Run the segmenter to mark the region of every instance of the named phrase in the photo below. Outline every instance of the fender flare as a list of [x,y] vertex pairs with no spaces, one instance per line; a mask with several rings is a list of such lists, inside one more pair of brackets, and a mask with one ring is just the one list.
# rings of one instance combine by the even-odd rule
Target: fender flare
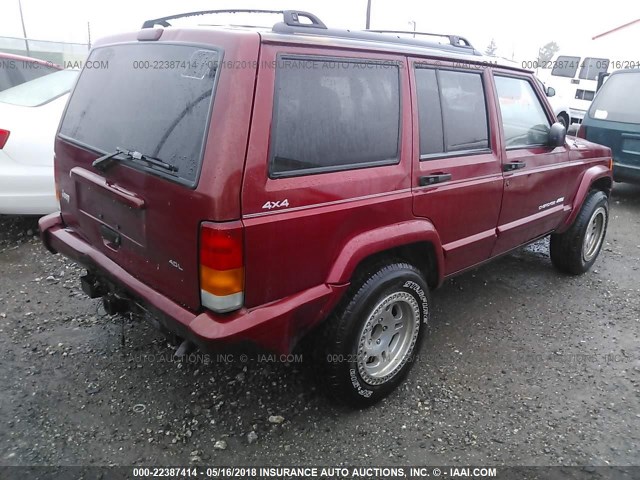
[[594,182],[603,178],[608,178],[611,184],[613,183],[611,170],[607,166],[601,165],[596,165],[586,170],[573,200],[571,213],[563,223],[556,229],[557,233],[561,233],[567,230],[573,223],[579,212],[582,205],[588,194]]
[[443,282],[444,264],[444,255],[440,238],[433,224],[425,219],[417,219],[381,227],[361,233],[353,237],[344,244],[338,256],[334,262],[329,272],[326,284],[341,284],[348,283],[358,265],[366,258],[377,253],[394,248],[424,242],[432,244],[436,258],[438,285]]

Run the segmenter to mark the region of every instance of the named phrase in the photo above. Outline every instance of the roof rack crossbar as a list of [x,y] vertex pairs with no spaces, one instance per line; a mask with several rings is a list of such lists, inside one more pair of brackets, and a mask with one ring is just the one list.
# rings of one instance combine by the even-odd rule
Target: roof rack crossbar
[[[142,28],[152,28],[157,25],[165,27],[171,26],[168,20],[212,14],[247,13],[272,14],[279,14],[283,15],[283,19],[285,24],[292,27],[301,27],[327,29],[326,25],[316,16],[308,12],[293,10],[271,10],[249,9],[224,9],[220,10],[208,10],[182,13],[164,17],[148,20],[143,23]],[[306,19],[312,23],[299,21],[301,17]]]
[[392,34],[404,34],[418,36],[425,36],[445,38],[449,40],[450,45],[462,47],[473,48],[472,44],[464,37],[456,35],[443,34],[437,33],[415,31],[393,30],[377,30],[369,29],[368,31],[377,33]]

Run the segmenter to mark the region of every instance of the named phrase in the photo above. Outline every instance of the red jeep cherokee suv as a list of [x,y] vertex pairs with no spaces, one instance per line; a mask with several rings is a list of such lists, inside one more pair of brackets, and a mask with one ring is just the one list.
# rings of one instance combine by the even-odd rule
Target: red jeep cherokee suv
[[202,348],[247,342],[269,350],[286,354],[311,330],[316,360],[329,390],[337,397],[360,406],[376,402],[398,385],[412,364],[429,316],[429,292],[445,279],[551,233],[551,261],[562,271],[576,275],[589,270],[601,249],[608,221],[608,196],[612,185],[610,149],[578,139],[565,140],[565,129],[557,122],[543,92],[531,72],[486,61],[464,38],[446,35],[449,45],[390,33],[329,30],[316,16],[304,12],[283,11],[284,20],[270,29],[239,27],[170,27],[169,19],[215,12],[197,12],[147,21],[139,32],[110,37],[96,44],[89,57],[107,67],[82,71],[61,122],[55,145],[55,175],[62,210],[39,221],[45,246],[86,266],[82,289],[92,297],[102,296],[109,313],[133,310],[152,313],[167,330]]

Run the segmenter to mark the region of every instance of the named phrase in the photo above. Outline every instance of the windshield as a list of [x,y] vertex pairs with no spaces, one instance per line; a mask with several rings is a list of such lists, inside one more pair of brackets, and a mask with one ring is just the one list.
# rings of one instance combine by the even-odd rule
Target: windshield
[[597,119],[631,123],[640,123],[640,96],[633,93],[640,91],[640,71],[632,72],[618,73],[611,75],[598,93],[589,110],[589,114],[592,118]]
[[5,103],[22,106],[31,107],[39,106],[49,102],[70,91],[79,71],[71,70],[62,70],[29,81],[5,90],[0,91],[0,102]]
[[[118,148],[129,148],[177,167],[179,179],[194,185],[199,172],[203,151],[203,146],[217,72],[219,52],[186,45],[146,44],[126,44],[95,49],[86,62],[105,66],[98,69],[84,68],[71,97],[60,131],[62,137],[88,147],[102,154],[113,152]],[[161,176],[157,171],[139,164],[131,164],[133,168],[150,171]]]

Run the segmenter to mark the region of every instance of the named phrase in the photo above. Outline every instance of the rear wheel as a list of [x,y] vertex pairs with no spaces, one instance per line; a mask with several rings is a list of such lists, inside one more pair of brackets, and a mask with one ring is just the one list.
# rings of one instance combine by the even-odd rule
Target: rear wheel
[[367,406],[380,400],[390,393],[404,378],[414,362],[429,315],[428,288],[421,273],[412,265],[400,263],[381,264],[369,269],[354,281],[345,299],[323,327],[319,340],[316,361],[321,368],[322,379],[331,395],[340,400],[356,406]]
[[579,213],[571,227],[565,232],[561,234],[552,234],[550,244],[550,254],[552,262],[556,268],[563,272],[575,275],[581,274],[589,270],[597,258],[603,245],[608,223],[608,197],[603,191],[592,191],[585,200]]

